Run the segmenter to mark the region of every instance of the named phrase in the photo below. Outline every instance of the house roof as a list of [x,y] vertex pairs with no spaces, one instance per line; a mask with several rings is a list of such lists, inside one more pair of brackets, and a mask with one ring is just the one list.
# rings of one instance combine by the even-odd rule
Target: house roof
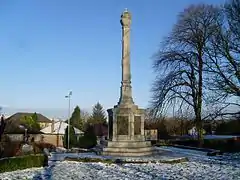
[[[31,116],[35,113],[22,112],[18,112],[9,117],[5,119],[6,125],[4,132],[7,133],[24,133],[25,130],[24,129],[19,127],[20,124],[21,126],[21,118],[25,116]],[[43,123],[51,123],[52,121],[46,117],[41,114],[37,113],[38,121],[38,122]],[[33,130],[28,130],[30,134],[31,133],[39,133],[39,130],[37,130],[31,129]]]
[[[10,120],[15,120],[13,121],[17,120],[17,121],[21,119],[22,117],[27,116],[31,116],[35,113],[22,112],[17,112],[19,113],[16,113],[6,119],[7,121]],[[51,123],[51,120],[39,113],[36,113],[37,114],[37,118],[39,119],[37,119],[39,123]]]
[[[65,134],[65,129],[67,128],[68,124],[63,121],[58,121],[56,122],[52,122],[54,123],[53,126],[53,133],[52,130],[52,124],[42,129],[41,132],[47,134],[61,134],[61,135]],[[74,127],[75,133],[76,134],[83,134],[84,132]]]

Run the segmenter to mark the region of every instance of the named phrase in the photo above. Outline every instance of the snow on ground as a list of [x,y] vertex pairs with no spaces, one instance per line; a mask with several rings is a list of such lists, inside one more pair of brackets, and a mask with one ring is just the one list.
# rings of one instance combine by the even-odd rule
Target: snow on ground
[[239,179],[240,175],[239,169],[231,166],[225,165],[220,166],[215,164],[208,164],[196,162],[188,162],[176,164],[170,165],[172,164],[137,164],[113,165],[108,165],[101,163],[85,163],[69,162],[66,161],[62,162],[58,162],[54,165],[49,167],[52,168],[51,172],[46,169],[42,170],[40,174],[39,170],[33,169],[32,172],[28,171],[17,172],[9,173],[3,173],[0,177],[2,180],[19,179],[50,179],[50,175],[52,180],[66,180],[64,179],[89,180],[93,179],[100,180],[109,179],[116,180],[129,179],[133,180],[150,179],[197,179],[201,180],[208,179],[222,179],[226,180]]
[[162,147],[157,149],[173,152],[178,154],[182,154],[182,156],[187,157],[190,161],[199,162],[211,163],[220,164],[225,164],[230,165],[234,167],[238,167],[240,172],[240,153],[225,153],[224,155],[220,156],[206,156],[207,153],[206,152],[194,150],[177,148],[173,147]]
[[[37,168],[0,174],[0,179],[4,180],[27,179],[33,179],[38,180],[42,179],[63,180],[67,179],[78,180],[89,180],[93,179],[100,180],[108,179],[115,180],[120,179],[118,180],[127,179],[132,180],[165,179],[185,179],[198,180],[211,179],[215,180],[219,179],[230,180],[240,179],[240,154],[230,155],[228,154],[221,157],[208,157],[203,153],[198,151],[181,149],[177,148],[162,148],[173,152],[177,152],[187,157],[191,160],[188,162],[173,164],[154,164],[150,163],[146,164],[127,164],[119,165],[113,164],[109,165],[102,163],[84,163],[64,161],[54,161],[50,162],[50,167],[43,169],[42,167],[41,169]],[[88,154],[88,156],[92,156],[92,154]]]

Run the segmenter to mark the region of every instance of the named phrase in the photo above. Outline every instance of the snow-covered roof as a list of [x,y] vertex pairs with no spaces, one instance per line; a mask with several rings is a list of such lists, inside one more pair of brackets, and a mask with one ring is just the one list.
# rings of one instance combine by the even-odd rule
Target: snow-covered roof
[[[54,122],[53,126],[53,130],[52,128],[52,124],[51,124],[48,126],[42,129],[41,132],[45,133],[46,134],[65,134],[65,129],[67,128],[68,124],[62,121],[56,121],[58,122]],[[74,127],[75,134],[83,134],[84,132]]]

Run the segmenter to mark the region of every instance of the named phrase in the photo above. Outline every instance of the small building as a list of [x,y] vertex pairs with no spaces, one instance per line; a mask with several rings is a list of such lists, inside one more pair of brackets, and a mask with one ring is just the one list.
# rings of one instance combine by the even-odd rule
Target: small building
[[[63,142],[65,131],[68,126],[68,124],[63,121],[56,121],[52,120],[50,125],[42,129],[41,132],[43,133],[42,137],[42,141],[55,145],[57,147],[63,147]],[[78,138],[84,134],[84,132],[74,127],[74,129],[75,133]]]
[[157,141],[158,139],[158,130],[156,129],[145,129],[145,139],[149,141]]
[[[188,130],[188,134],[193,137],[199,136],[198,135],[197,128],[195,126],[193,127],[192,128]],[[203,128],[203,134],[206,134],[206,132]]]

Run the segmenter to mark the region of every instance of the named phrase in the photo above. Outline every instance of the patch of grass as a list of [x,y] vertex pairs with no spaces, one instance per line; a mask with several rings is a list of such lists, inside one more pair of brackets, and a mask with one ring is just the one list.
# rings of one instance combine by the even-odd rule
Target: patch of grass
[[166,146],[171,145],[170,141],[168,140],[158,140],[160,141],[156,142],[157,143],[153,145],[157,146]]
[[8,158],[0,159],[0,173],[13,171],[17,170],[21,170],[34,167],[41,167],[43,164],[43,159],[44,159],[43,155],[28,155],[24,156],[12,157]]
[[100,162],[110,164],[114,163],[115,161],[116,160],[108,159],[94,158],[71,158],[67,157],[63,160],[69,161],[82,162],[86,162],[84,163],[89,162],[93,163]]
[[109,164],[125,164],[129,163],[136,164],[153,163],[165,163],[172,164],[186,162],[188,161],[188,159],[184,157],[185,158],[180,158],[169,160],[151,160],[141,160],[135,159],[131,160],[117,159],[110,159],[92,158],[70,158],[68,157],[64,159],[67,161],[81,162],[90,163],[95,163],[99,162]]
[[173,164],[185,162],[189,161],[188,158],[184,157],[183,158],[168,160],[160,160],[159,163],[164,163]]

